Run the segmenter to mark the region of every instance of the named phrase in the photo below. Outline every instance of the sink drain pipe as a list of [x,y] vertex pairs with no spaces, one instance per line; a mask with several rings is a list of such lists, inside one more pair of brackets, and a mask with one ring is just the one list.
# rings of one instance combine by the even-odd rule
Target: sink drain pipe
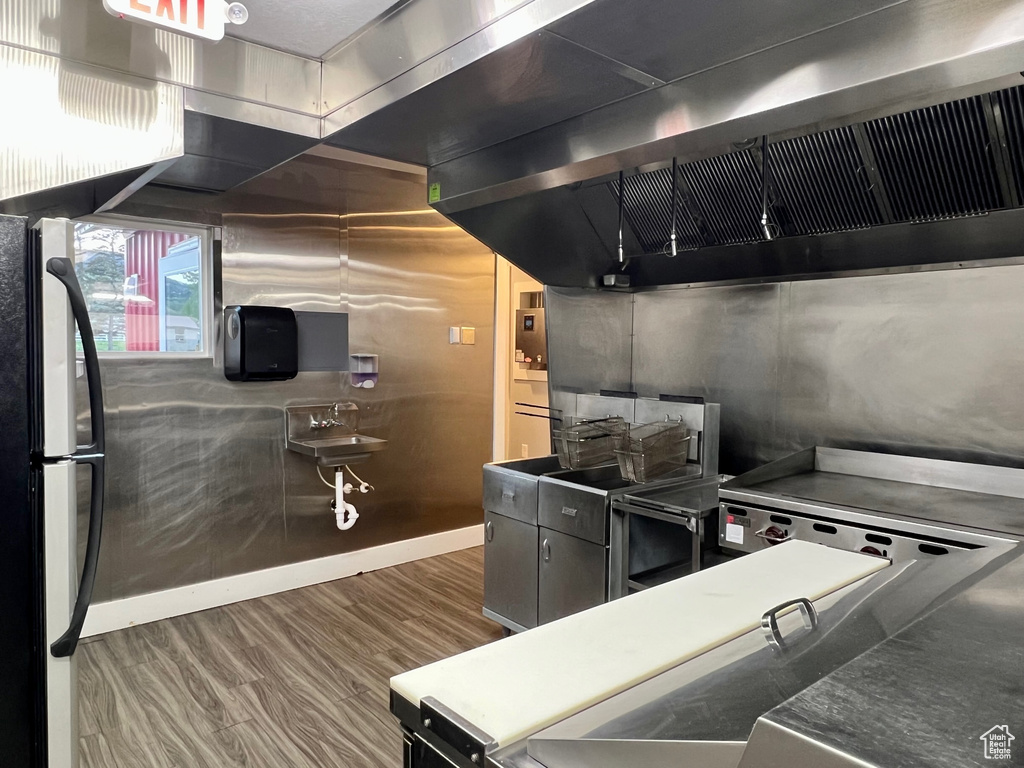
[[331,505],[332,509],[335,513],[337,528],[342,531],[350,530],[358,520],[359,515],[354,505],[345,500],[345,495],[353,492],[357,488],[350,483],[345,483],[344,472],[348,471],[358,484],[358,492],[366,493],[374,487],[360,478],[347,466],[335,468],[335,483],[331,484],[324,477],[318,465],[317,470],[323,483],[335,489],[335,497]]

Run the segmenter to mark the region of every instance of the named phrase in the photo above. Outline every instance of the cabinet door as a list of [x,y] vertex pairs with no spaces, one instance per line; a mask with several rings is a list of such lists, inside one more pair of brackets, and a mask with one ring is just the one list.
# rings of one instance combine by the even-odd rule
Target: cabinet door
[[491,512],[485,513],[484,608],[525,628],[531,628],[537,626],[538,544],[538,527]]
[[543,624],[606,602],[607,552],[606,547],[556,531],[541,527],[540,531],[540,560],[538,594],[538,622]]

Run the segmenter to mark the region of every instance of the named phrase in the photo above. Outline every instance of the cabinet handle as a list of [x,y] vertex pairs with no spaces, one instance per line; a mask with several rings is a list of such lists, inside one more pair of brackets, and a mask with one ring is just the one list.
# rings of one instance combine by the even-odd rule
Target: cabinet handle
[[550,562],[550,545],[548,539],[544,539],[542,543],[542,554],[544,562]]
[[493,541],[494,535],[494,529],[493,522],[488,521],[485,526],[486,540],[489,542]]

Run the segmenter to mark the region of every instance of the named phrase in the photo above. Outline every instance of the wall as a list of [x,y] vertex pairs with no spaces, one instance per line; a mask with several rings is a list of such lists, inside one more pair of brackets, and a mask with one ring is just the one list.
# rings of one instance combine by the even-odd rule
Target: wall
[[549,360],[549,389],[551,406],[570,414],[575,413],[575,394],[580,393],[596,393],[602,389],[619,390],[632,390],[631,374],[633,315],[633,295],[623,292],[570,288],[546,287],[545,298]]
[[[172,197],[148,208],[143,197],[124,210],[188,221],[219,221],[223,224],[222,303],[263,303],[311,311],[350,311],[350,350],[380,354],[380,383],[372,391],[352,388],[345,373],[301,373],[291,382],[229,383],[213,360],[104,359],[102,363],[108,432],[107,512],[96,600],[110,600],[362,548],[480,523],[481,465],[490,459],[491,389],[494,255],[427,207],[424,176],[306,156],[219,198]],[[361,407],[361,432],[390,440],[388,449],[356,469],[377,490],[355,500],[361,517],[352,531],[338,532],[328,505],[334,493],[319,480],[313,460],[284,450],[284,406],[350,400]],[[476,325],[477,346],[448,346],[449,325]]]
[[521,411],[547,415],[544,409],[526,408],[514,404],[518,402],[541,406],[548,405],[547,371],[524,371],[528,366],[515,362],[516,310],[520,308],[521,294],[542,291],[543,286],[527,274],[500,257],[497,261],[495,314],[498,331],[496,335],[495,385],[495,460],[548,455],[551,451],[550,426],[546,419],[522,415]]
[[[883,275],[755,285],[680,288],[631,294],[631,316],[622,314],[623,294],[549,292],[549,313],[569,323],[550,321],[558,340],[552,350],[552,381],[555,398],[575,390],[594,391],[599,383],[626,382],[646,397],[666,393],[696,394],[721,404],[721,466],[723,472],[738,473],[815,444],[899,452],[992,463],[1024,463],[1024,410],[1015,383],[1024,380],[1024,265]],[[574,337],[582,349],[571,366],[562,366],[555,347],[570,346]],[[587,319],[604,315],[603,326],[592,327]],[[633,341],[625,351],[620,340],[631,331]],[[607,374],[594,377],[602,365]]]

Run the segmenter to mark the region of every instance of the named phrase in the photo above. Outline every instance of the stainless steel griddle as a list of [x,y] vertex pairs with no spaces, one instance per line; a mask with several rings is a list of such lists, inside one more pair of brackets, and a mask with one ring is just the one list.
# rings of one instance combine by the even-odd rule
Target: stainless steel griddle
[[1024,537],[1024,472],[1020,469],[819,447],[805,450],[732,479],[720,488],[719,543],[725,549],[740,552],[754,552],[792,538],[884,556],[896,561],[942,556],[956,550],[976,548],[983,545],[978,536]]

